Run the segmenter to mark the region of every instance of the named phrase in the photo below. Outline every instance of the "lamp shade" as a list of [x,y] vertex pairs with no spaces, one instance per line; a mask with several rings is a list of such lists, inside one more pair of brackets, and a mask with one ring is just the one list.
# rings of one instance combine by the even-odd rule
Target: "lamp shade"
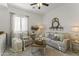
[[79,26],[73,26],[72,29],[73,32],[79,32]]
[[44,29],[43,25],[38,25],[39,29],[39,30],[37,31],[42,32]]
[[35,26],[31,26],[31,30],[38,30],[39,28],[36,24]]

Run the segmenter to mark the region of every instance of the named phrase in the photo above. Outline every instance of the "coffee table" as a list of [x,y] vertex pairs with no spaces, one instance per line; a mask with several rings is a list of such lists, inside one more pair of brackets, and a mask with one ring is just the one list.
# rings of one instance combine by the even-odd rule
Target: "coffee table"
[[38,40],[34,41],[33,42],[31,46],[31,51],[33,55],[36,53],[40,52],[41,55],[44,56],[46,55],[45,51],[46,49],[46,45],[45,40],[41,40],[40,42],[39,40],[37,41]]

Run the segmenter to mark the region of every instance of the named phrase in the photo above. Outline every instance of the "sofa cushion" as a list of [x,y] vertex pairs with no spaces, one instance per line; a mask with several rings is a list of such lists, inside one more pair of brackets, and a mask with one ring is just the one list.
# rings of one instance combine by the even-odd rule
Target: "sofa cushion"
[[64,40],[65,36],[68,36],[64,33],[60,32],[52,32],[54,33],[51,32],[47,34],[46,32],[47,37],[46,35],[46,37],[52,40],[58,41],[62,41],[61,42]]

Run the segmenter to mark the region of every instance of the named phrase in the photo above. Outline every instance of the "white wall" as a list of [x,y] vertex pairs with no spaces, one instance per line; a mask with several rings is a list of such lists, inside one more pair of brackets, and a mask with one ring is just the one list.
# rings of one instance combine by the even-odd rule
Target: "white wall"
[[10,22],[9,12],[8,9],[2,6],[0,6],[0,31],[4,31],[8,33],[9,32]]
[[41,15],[30,12],[26,11],[27,10],[22,10],[22,9],[10,6],[8,7],[10,8],[7,8],[3,6],[0,5],[0,31],[3,31],[8,33],[8,40],[7,38],[8,45],[10,45],[10,41],[9,37],[10,31],[10,12],[13,12],[19,15],[25,16],[29,16],[29,25],[30,23],[29,27],[31,27],[31,25],[37,24],[41,24],[42,22],[42,16]]
[[30,12],[26,10],[18,8],[20,7],[13,6],[9,4],[8,7],[9,5],[9,11],[22,16],[28,16],[29,20],[28,19],[29,24],[29,28],[33,25],[39,24],[43,23],[43,19],[42,21],[43,17],[42,15],[31,12]]
[[65,33],[66,32],[70,32],[73,25],[74,27],[75,25],[79,26],[79,4],[63,4],[62,6],[52,9],[52,11],[47,13],[44,17],[43,20],[44,24],[46,27],[46,31],[49,31],[49,27],[51,26],[51,22],[54,17],[58,17],[60,19],[60,23],[64,28]]

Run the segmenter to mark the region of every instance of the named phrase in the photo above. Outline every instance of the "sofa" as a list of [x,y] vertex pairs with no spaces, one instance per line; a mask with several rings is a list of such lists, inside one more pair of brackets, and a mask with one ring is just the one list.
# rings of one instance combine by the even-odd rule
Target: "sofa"
[[[69,39],[64,37],[64,34],[57,33],[58,36],[59,34],[61,38],[58,38],[61,40],[56,40],[56,38],[53,38],[45,37],[46,44],[50,46],[59,50],[63,52],[67,52],[66,51],[69,47],[68,43],[69,45]],[[55,33],[54,32],[54,34],[55,34]]]

